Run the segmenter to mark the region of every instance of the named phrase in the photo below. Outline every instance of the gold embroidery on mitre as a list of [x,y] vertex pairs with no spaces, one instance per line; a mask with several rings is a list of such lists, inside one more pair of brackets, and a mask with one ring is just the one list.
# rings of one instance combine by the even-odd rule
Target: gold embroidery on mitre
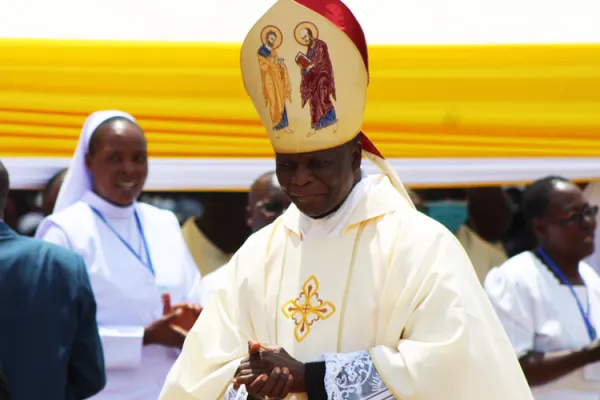
[[336,309],[331,302],[320,299],[318,294],[319,284],[316,277],[312,274],[302,286],[302,290],[298,298],[289,301],[284,304],[282,308],[283,314],[294,321],[295,325],[294,336],[299,343],[306,338],[310,331],[311,327],[316,321],[325,320],[335,313]]
[[327,43],[319,38],[319,30],[315,24],[309,21],[302,21],[294,29],[294,36],[297,42],[303,49],[296,54],[295,61],[301,73],[300,95],[302,109],[308,104],[311,117],[311,129],[305,137],[312,137],[317,131],[333,125],[333,133],[337,133],[337,118],[333,102],[336,98],[335,84],[332,63]]
[[280,29],[273,25],[267,25],[262,30],[260,35],[261,39],[261,45],[257,51],[260,70],[260,76],[262,87],[262,91],[266,107],[268,107],[273,130],[277,138],[279,138],[279,131],[283,131],[287,133],[295,133],[289,126],[286,103],[292,103],[290,78],[285,59],[278,56],[277,50],[283,42],[283,35]]

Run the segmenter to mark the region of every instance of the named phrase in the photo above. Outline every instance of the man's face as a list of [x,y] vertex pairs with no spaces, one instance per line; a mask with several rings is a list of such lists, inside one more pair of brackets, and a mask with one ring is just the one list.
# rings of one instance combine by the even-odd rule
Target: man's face
[[277,39],[277,35],[274,33],[272,32],[267,35],[267,43],[270,48],[273,48],[275,44]]
[[278,182],[275,173],[264,180],[256,183],[252,188],[249,195],[250,201],[248,207],[248,226],[255,232],[270,224],[274,221],[289,207],[290,201],[281,188]]
[[276,174],[284,192],[303,214],[314,218],[324,216],[336,209],[345,199],[351,190],[357,177],[360,173],[361,153],[360,144],[348,143],[331,149],[314,152],[295,154],[276,154]]
[[312,36],[309,31],[308,29],[302,29],[300,33],[301,38],[304,44],[308,46],[310,46],[312,43]]
[[42,210],[45,216],[52,214],[56,200],[64,179],[64,175],[57,179],[53,183],[43,195],[42,202]]

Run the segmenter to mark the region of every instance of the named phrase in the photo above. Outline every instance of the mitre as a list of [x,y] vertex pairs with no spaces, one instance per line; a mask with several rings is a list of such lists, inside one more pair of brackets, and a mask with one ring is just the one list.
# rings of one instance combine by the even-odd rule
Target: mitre
[[276,153],[306,153],[332,148],[348,142],[359,135],[363,147],[363,154],[378,166],[411,205],[412,203],[396,173],[373,144],[361,130],[363,121],[369,80],[367,44],[363,30],[351,11],[340,0],[278,0],[251,28],[243,43],[241,53],[241,68],[245,88],[255,107]]

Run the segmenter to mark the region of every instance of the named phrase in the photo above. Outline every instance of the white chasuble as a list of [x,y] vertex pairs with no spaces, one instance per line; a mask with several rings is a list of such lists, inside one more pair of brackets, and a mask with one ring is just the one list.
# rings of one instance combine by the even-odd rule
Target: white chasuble
[[[80,201],[43,221],[35,235],[39,238],[66,247],[81,255],[85,262],[97,303],[97,319],[103,347],[107,377],[106,387],[93,398],[97,400],[136,400],[157,399],[166,375],[180,352],[176,349],[157,345],[143,346],[144,328],[163,315],[162,294],[168,291],[172,304],[198,301],[199,274],[183,240],[177,219],[172,213],[143,203],[136,203],[129,207],[116,207],[89,191]],[[135,216],[137,212],[143,235],[138,228]],[[122,242],[119,236],[131,247],[135,254]],[[150,256],[152,268],[149,268],[148,254]],[[147,254],[145,250],[144,237],[148,247]],[[97,210],[102,216],[96,215],[93,209]]]
[[[357,187],[332,219],[350,209],[346,217],[339,218],[332,230],[319,226],[304,228],[302,215],[293,205],[274,223],[253,235],[232,259],[233,279],[212,297],[187,339],[181,355],[169,374],[160,398],[164,400],[244,398],[229,387],[241,359],[247,356],[248,339],[282,347],[301,362],[326,361],[325,386],[329,399],[478,400],[530,400],[531,394],[508,339],[486,297],[466,254],[454,236],[439,224],[410,207],[385,177],[376,177]],[[306,400],[305,394],[291,394],[287,399]],[[313,236],[313,228],[321,231],[321,236]]]

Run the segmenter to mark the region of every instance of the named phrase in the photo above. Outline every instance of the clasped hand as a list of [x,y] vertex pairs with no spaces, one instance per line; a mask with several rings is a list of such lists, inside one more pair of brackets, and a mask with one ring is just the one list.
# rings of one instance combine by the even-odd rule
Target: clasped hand
[[257,342],[250,341],[248,349],[249,356],[241,361],[233,381],[234,389],[238,389],[242,384],[245,385],[249,395],[261,398],[283,399],[290,393],[300,393],[305,391],[304,385],[304,364],[291,357],[283,348],[277,347],[271,348],[264,346]]

